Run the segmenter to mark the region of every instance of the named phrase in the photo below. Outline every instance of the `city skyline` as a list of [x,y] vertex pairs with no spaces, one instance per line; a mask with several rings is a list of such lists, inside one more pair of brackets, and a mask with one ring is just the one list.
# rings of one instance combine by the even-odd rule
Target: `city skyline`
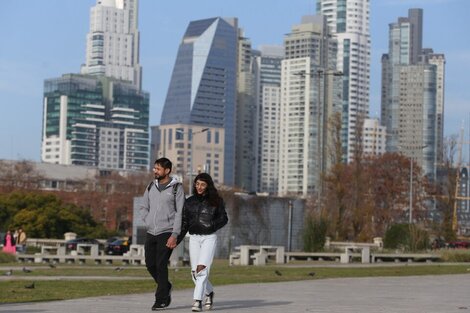
[[[85,63],[86,35],[89,30],[89,11],[96,1],[48,0],[39,2],[30,0],[14,1],[6,0],[0,15],[0,34],[4,40],[0,54],[0,101],[3,110],[0,119],[0,159],[27,159],[36,161],[40,160],[43,84],[45,79],[68,73],[79,73],[81,64]],[[143,89],[150,92],[150,125],[158,125],[181,38],[188,24],[192,20],[221,16],[238,18],[239,24],[255,50],[261,45],[282,45],[284,37],[302,16],[315,14],[316,0],[274,1],[257,1],[243,7],[244,1],[227,1],[223,3],[211,0],[194,3],[187,1],[172,3],[141,0],[139,8],[139,29],[141,33],[140,63],[143,69]],[[463,0],[389,0],[377,1],[371,0],[371,51],[370,117],[380,117],[380,56],[388,50],[388,25],[401,16],[405,16],[409,8],[420,8],[424,9],[423,34],[423,48],[433,47],[435,53],[446,54],[446,84],[444,130],[446,136],[458,133],[463,119],[466,132],[470,107],[466,102],[470,95],[469,81],[466,74],[470,68],[470,46],[465,44],[465,14],[470,8],[470,2]],[[270,14],[259,14],[264,8]]]

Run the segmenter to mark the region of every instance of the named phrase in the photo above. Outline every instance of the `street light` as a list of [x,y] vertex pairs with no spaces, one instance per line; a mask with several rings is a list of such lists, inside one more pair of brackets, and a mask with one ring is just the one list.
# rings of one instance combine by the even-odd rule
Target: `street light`
[[[411,155],[410,160],[410,181],[409,186],[410,184],[409,191],[409,224],[412,224],[413,222],[412,216],[413,204],[413,158]],[[419,149],[421,150],[428,146],[429,145],[423,145],[425,146],[414,147],[414,149]],[[399,148],[400,150],[404,147],[399,145]]]
[[209,128],[204,128],[199,131],[195,132],[190,132],[190,136],[189,140],[190,146],[190,154],[189,163],[190,167],[189,180],[189,196],[193,195],[192,194],[193,178],[192,179],[193,173],[193,165],[192,167],[193,159],[193,136],[197,135],[198,134],[203,133],[209,130]]
[[323,181],[321,177],[324,173],[326,166],[326,152],[323,146],[326,140],[327,114],[323,114],[326,110],[325,106],[326,102],[322,103],[321,98],[322,94],[325,95],[325,84],[324,82],[323,94],[321,91],[321,78],[325,78],[327,76],[333,76],[337,77],[344,76],[343,72],[339,71],[335,71],[318,69],[313,73],[309,73],[305,71],[301,71],[293,74],[303,77],[308,76],[312,77],[317,76],[317,91],[318,99],[317,97],[318,106],[317,119],[318,117],[317,146],[317,154],[319,159],[318,164],[319,180],[318,184],[319,194],[318,196],[320,200],[324,188],[323,185]]

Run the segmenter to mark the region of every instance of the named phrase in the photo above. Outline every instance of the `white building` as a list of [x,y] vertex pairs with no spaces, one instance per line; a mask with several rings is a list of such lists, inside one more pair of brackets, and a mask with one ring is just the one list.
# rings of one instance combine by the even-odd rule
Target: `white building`
[[342,117],[343,133],[343,147],[345,155],[348,161],[352,160],[355,145],[356,135],[356,130],[357,122],[369,116],[369,108],[370,70],[370,54],[371,48],[369,24],[370,0],[317,0],[317,13],[326,16],[328,24],[332,32],[338,41],[337,70],[343,71],[343,112],[345,112]]
[[215,183],[224,184],[224,128],[214,127],[206,127],[198,125],[178,124],[169,124],[165,125],[152,126],[152,164],[157,158],[165,157],[171,160],[173,164],[172,173],[180,177],[182,182],[194,177],[201,172],[209,173],[212,177]]
[[386,127],[381,125],[379,119],[365,119],[364,121],[362,134],[363,142],[363,152],[365,156],[376,156],[384,154],[386,151]]
[[292,32],[286,35],[284,40],[285,52],[285,58],[282,62],[281,83],[281,90],[279,176],[278,191],[280,195],[301,195],[305,197],[319,191],[321,174],[326,171],[327,140],[328,119],[335,112],[341,112],[341,89],[337,87],[341,79],[329,74],[334,74],[336,69],[337,42],[329,33],[325,18],[321,16],[307,16],[302,18],[302,23],[292,27]]
[[281,107],[281,63],[284,57],[284,48],[281,46],[263,46],[259,48],[259,55],[255,57],[256,69],[257,102],[258,130],[258,149],[256,166],[257,170],[257,183],[256,190],[262,192],[268,192],[275,195],[278,191],[279,167],[279,158]]
[[90,30],[87,36],[86,63],[82,65],[81,73],[85,74],[105,76],[129,81],[141,89],[141,81],[142,71],[139,61],[139,39],[138,22],[137,18],[138,14],[138,0],[97,0],[96,5],[91,8],[90,17]]

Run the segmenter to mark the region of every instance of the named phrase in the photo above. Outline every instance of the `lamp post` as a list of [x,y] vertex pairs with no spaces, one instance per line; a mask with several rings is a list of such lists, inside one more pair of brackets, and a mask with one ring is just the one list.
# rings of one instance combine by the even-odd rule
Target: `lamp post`
[[189,167],[190,165],[189,174],[189,196],[193,195],[192,194],[193,184],[193,165],[192,167],[193,159],[193,150],[194,152],[193,145],[193,136],[197,135],[198,134],[203,133],[209,130],[209,128],[204,128],[199,131],[195,132],[189,132],[190,137],[189,138],[190,148]]
[[[409,224],[411,224],[413,223],[413,219],[412,215],[413,211],[413,162],[414,164],[412,155],[410,158],[410,171],[409,190]],[[421,150],[428,146],[429,145],[425,145],[423,146],[416,147],[414,148],[419,149]],[[400,150],[404,147],[402,146],[398,146]]]
[[[317,163],[319,175],[318,188],[318,196],[320,201],[324,188],[323,183],[321,177],[324,173],[326,167],[325,163],[326,157],[326,152],[324,146],[326,139],[325,137],[327,133],[326,129],[327,125],[327,114],[323,113],[327,111],[325,107],[326,101],[322,101],[322,95],[325,96],[325,84],[324,80],[326,76],[334,76],[339,77],[345,75],[340,71],[335,71],[319,69],[312,73],[309,73],[305,71],[301,71],[293,74],[303,77],[308,76],[312,77],[317,76],[317,129],[317,155],[318,159]],[[323,92],[321,92],[321,85],[322,77],[324,82],[323,87]]]

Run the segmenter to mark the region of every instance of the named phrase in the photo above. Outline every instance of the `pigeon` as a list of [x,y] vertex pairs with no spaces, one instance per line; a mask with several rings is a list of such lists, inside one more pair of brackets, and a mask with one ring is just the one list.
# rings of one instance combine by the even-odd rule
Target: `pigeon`
[[124,269],[120,267],[117,267],[113,270],[117,271],[121,271]]
[[3,275],[6,276],[11,276],[13,272],[14,271],[10,269],[10,270],[4,273]]
[[315,272],[309,272],[308,275],[312,277],[315,276]]
[[50,263],[47,265],[51,268],[56,268],[56,265],[52,264],[54,263]]
[[33,283],[29,285],[25,285],[24,288],[29,289],[34,289],[35,288],[35,284],[33,281]]
[[32,271],[24,267],[23,267],[22,271],[26,273],[31,273]]
[[275,269],[275,274],[278,276],[282,276],[282,273],[280,271],[276,270]]

